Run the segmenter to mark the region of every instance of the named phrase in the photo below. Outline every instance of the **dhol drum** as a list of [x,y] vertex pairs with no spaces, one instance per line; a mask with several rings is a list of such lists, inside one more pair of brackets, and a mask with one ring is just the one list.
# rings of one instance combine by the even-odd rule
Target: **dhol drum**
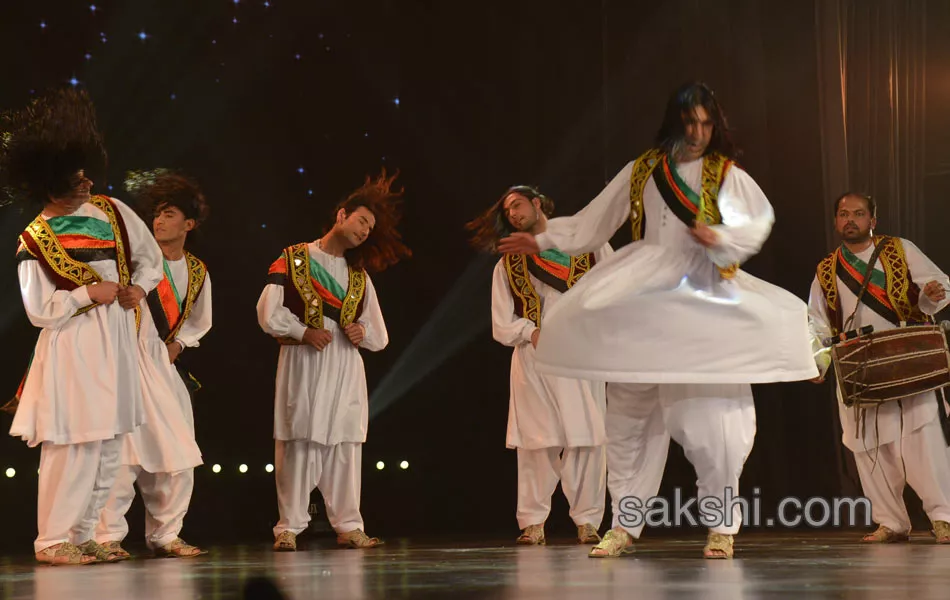
[[950,353],[945,332],[939,325],[918,325],[871,333],[834,345],[831,350],[831,354],[839,389],[845,406],[864,408],[950,386]]

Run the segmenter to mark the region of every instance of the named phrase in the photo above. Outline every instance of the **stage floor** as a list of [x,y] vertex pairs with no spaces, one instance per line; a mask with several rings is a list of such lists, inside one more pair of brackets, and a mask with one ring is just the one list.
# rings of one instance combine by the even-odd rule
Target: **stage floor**
[[797,598],[865,598],[925,600],[950,598],[950,546],[937,546],[929,535],[917,533],[908,544],[873,546],[858,544],[859,532],[795,534],[749,533],[737,537],[736,560],[709,561],[701,559],[702,537],[643,539],[634,554],[617,559],[589,559],[586,547],[552,539],[547,547],[518,547],[511,541],[479,542],[393,540],[376,550],[336,550],[326,538],[307,544],[301,536],[301,550],[295,553],[273,553],[268,544],[212,547],[208,556],[189,560],[139,559],[113,564],[78,567],[36,566],[27,555],[0,559],[0,599],[83,600],[242,598],[246,583],[259,576],[271,577],[287,599],[395,598],[400,597],[586,599],[595,598],[694,598],[715,599],[778,597]]

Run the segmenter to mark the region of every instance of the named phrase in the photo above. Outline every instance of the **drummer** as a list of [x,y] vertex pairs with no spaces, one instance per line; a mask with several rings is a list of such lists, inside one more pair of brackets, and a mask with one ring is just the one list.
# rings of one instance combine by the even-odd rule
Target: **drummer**
[[[870,196],[848,192],[835,201],[835,228],[842,241],[839,247],[819,263],[809,297],[809,315],[819,369],[823,375],[816,382],[822,381],[831,361],[828,351],[821,351],[823,339],[842,334],[842,328],[854,314],[849,331],[870,325],[878,332],[903,326],[923,324],[950,302],[947,293],[950,283],[947,276],[910,241],[897,237],[872,235],[876,224],[876,204]],[[912,527],[903,499],[903,489],[908,483],[921,498],[938,544],[950,544],[950,456],[940,423],[942,403],[932,391],[867,409],[845,408],[839,391],[839,412],[844,445],[853,452],[865,496],[871,501],[873,519],[879,528],[862,539],[869,543],[907,542]],[[856,301],[868,270],[868,262],[873,263],[869,283],[856,309]]]

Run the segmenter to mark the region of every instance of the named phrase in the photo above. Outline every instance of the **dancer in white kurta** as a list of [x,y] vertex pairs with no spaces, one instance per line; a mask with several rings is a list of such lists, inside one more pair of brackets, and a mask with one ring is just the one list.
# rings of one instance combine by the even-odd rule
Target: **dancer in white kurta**
[[[837,335],[853,313],[854,319],[850,328],[856,329],[871,325],[877,332],[893,329],[903,324],[920,324],[949,304],[950,279],[910,241],[894,237],[873,236],[875,201],[869,197],[849,192],[836,201],[835,227],[843,241],[842,245],[821,263],[812,284],[809,302],[810,316],[819,366],[823,374],[830,366],[830,354],[821,351],[824,339]],[[903,500],[904,487],[909,484],[921,499],[939,543],[950,543],[950,457],[939,419],[942,408],[935,393],[931,392],[884,403],[876,408],[845,407],[838,390],[839,413],[844,445],[853,452],[864,492],[871,502],[873,519],[879,526],[875,532],[863,537],[866,542],[906,541],[912,525]],[[874,273],[855,313],[857,297],[876,247],[883,248],[874,265]]]
[[366,549],[383,543],[366,535],[360,510],[361,458],[368,425],[368,396],[363,361],[359,350],[380,351],[388,345],[388,335],[374,286],[366,270],[380,271],[408,254],[395,229],[398,219],[391,179],[384,175],[356,190],[337,209],[333,228],[317,241],[288,247],[270,269],[268,282],[256,306],[261,329],[281,342],[276,381],[275,414],[275,468],[280,519],[274,528],[275,551],[296,551],[296,536],[306,529],[311,519],[308,510],[313,489],[318,488],[323,496],[328,518],[340,545]]
[[195,347],[212,326],[210,278],[202,261],[184,249],[188,234],[199,226],[207,212],[204,196],[195,182],[180,174],[160,169],[152,172],[137,173],[130,177],[126,186],[136,197],[143,210],[153,214],[153,232],[163,254],[164,277],[143,303],[143,321],[139,336],[143,389],[146,399],[147,423],[125,439],[122,455],[122,464],[96,531],[96,540],[110,552],[128,556],[121,543],[130,531],[125,516],[134,498],[137,483],[146,509],[145,526],[146,545],[158,555],[176,557],[196,557],[206,552],[183,541],[179,536],[191,499],[194,483],[194,467],[201,464],[201,454],[196,442],[191,398],[186,385],[196,386],[194,378],[180,364],[179,357],[185,346]]
[[[518,450],[518,524],[523,531],[517,542],[524,544],[545,544],[544,524],[550,514],[551,498],[559,481],[570,506],[570,515],[576,525],[580,544],[600,542],[598,531],[603,518],[606,486],[606,468],[604,416],[605,408],[605,384],[541,374],[535,369],[534,352],[543,316],[558,300],[562,294],[612,251],[608,244],[597,252],[571,257],[554,250],[532,256],[506,254],[494,268],[492,291],[492,327],[494,340],[513,348],[511,367],[507,446]],[[530,186],[517,186],[507,190],[499,202],[468,226],[476,231],[474,243],[482,249],[491,249],[501,237],[513,231],[543,232],[554,203]]]
[[104,168],[105,154],[96,128],[94,108],[84,91],[60,90],[37,99],[29,109],[3,118],[5,142],[0,153],[0,189],[43,210],[20,236],[18,275],[24,306],[32,323],[41,329],[30,366],[18,397],[19,402],[10,432],[32,447],[41,446],[37,512],[38,534],[33,546],[37,560],[54,564],[79,564],[120,559],[98,547],[91,535],[116,474],[122,437],[137,428],[146,417],[138,378],[136,328],[138,302],[161,278],[161,255],[145,224],[119,200],[89,194],[93,184],[85,169]]
[[631,549],[643,526],[625,507],[642,506],[658,492],[670,437],[680,443],[698,475],[699,498],[717,498],[723,508],[701,521],[711,530],[703,556],[710,558],[732,557],[733,537],[742,522],[739,506],[727,499],[738,496],[739,477],[754,440],[755,415],[750,383],[808,379],[817,374],[811,354],[806,305],[789,293],[738,270],[738,265],[756,253],[768,236],[774,219],[770,204],[756,183],[729,158],[733,153],[724,116],[711,90],[695,82],[674,92],[656,141],[658,146],[626,166],[592,202],[573,217],[551,219],[545,232],[535,237],[517,233],[500,243],[501,251],[531,253],[554,247],[571,254],[599,249],[629,218],[635,241],[609,257],[562,297],[545,317],[536,356],[540,372],[607,381],[608,486],[612,499],[614,527],[590,556],[617,556]]

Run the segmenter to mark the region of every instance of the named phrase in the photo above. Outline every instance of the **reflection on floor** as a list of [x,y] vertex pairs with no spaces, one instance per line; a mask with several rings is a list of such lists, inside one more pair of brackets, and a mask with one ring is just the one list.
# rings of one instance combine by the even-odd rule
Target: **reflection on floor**
[[295,553],[273,553],[268,544],[212,547],[209,555],[192,560],[138,559],[116,564],[75,567],[36,566],[28,555],[0,558],[0,598],[54,600],[157,598],[241,598],[248,583],[254,581],[255,593],[245,597],[272,598],[257,577],[270,579],[287,599],[324,598],[466,597],[564,599],[617,598],[656,599],[696,597],[708,599],[757,598],[780,595],[790,598],[842,597],[921,600],[950,598],[950,546],[938,546],[925,534],[915,534],[910,543],[883,546],[858,544],[859,531],[797,534],[753,533],[738,536],[734,561],[701,559],[702,537],[642,539],[635,554],[616,559],[588,559],[588,547],[554,540],[545,547],[517,547],[512,540],[461,544],[446,540],[428,542],[393,540],[372,551],[338,550],[322,540],[308,544],[301,537],[301,550]]

